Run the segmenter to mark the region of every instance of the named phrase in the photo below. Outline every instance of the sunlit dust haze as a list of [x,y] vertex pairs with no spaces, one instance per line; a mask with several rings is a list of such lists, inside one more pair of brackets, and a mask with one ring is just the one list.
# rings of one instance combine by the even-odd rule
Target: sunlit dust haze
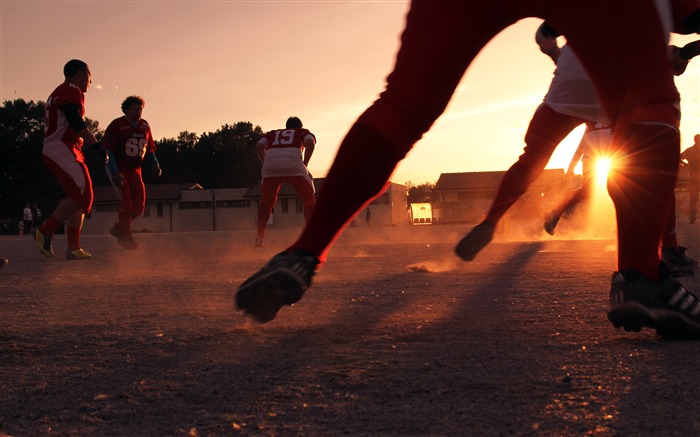
[[[288,115],[298,115],[319,140],[309,170],[317,177],[325,176],[342,138],[359,114],[376,99],[393,64],[409,3],[405,1],[161,1],[4,1],[0,2],[0,98],[4,101],[16,99],[43,101],[62,80],[62,66],[71,58],[85,59],[93,71],[93,85],[86,95],[87,116],[105,126],[120,114],[119,104],[128,95],[137,94],[146,98],[144,117],[150,122],[156,139],[175,137],[184,130],[200,135],[239,121],[248,121],[266,130],[282,127]],[[473,63],[444,114],[402,162],[391,180],[399,183],[435,182],[442,172],[506,170],[522,152],[524,135],[531,116],[546,93],[555,66],[536,46],[533,35],[541,20],[525,19],[507,29],[489,43]],[[700,61],[695,60],[676,81],[682,96],[682,146],[689,146],[700,125]],[[566,168],[583,131],[576,129],[554,153],[548,168]],[[671,42],[681,45],[694,37],[674,37]]]

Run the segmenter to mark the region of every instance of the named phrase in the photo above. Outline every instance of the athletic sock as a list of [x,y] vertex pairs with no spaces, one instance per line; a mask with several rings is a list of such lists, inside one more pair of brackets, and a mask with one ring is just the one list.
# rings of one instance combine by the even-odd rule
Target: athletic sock
[[55,233],[58,228],[61,224],[61,222],[57,220],[54,214],[51,214],[47,220],[42,224],[40,228],[40,232],[45,235],[50,235]]
[[618,225],[618,270],[634,269],[650,281],[659,281],[659,248],[669,216],[679,159],[680,149],[680,137],[678,131],[668,126],[637,124],[631,126],[625,131],[616,134],[614,142],[618,144],[619,150],[613,158],[613,164],[608,181],[608,191],[615,205]]
[[80,249],[80,236],[81,230],[77,228],[67,227],[66,231],[67,235],[68,248],[70,252]]

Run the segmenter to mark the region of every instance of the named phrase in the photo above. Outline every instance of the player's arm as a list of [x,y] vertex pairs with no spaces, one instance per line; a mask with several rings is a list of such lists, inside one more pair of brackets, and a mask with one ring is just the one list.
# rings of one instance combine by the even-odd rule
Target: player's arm
[[303,162],[305,166],[308,166],[310,160],[314,152],[316,143],[315,138],[312,134],[307,134],[304,138],[304,147],[305,145]]
[[556,63],[560,54],[560,48],[557,42],[557,37],[561,35],[551,26],[544,21],[538,28],[535,35],[535,39],[541,51],[549,56],[556,65]]
[[264,137],[260,139],[256,145],[256,152],[258,157],[261,162],[264,162],[265,152],[265,151],[269,144],[268,139]]
[[155,153],[156,151],[156,147],[151,130],[149,125],[147,132],[147,136],[148,140],[144,160],[148,162],[151,167],[153,174],[154,178],[159,178],[162,174],[162,170],[159,163]]
[[62,109],[67,120],[70,126],[85,142],[89,146],[99,146],[99,143],[92,132],[88,128],[81,114],[79,106],[73,103],[66,103]]

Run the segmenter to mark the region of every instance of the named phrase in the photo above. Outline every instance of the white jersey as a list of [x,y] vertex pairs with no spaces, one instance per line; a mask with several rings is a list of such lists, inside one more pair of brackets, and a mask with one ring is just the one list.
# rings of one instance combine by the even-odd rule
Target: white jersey
[[543,102],[559,113],[595,122],[608,123],[609,121],[602,107],[590,78],[571,48],[565,45],[561,50],[552,81]]

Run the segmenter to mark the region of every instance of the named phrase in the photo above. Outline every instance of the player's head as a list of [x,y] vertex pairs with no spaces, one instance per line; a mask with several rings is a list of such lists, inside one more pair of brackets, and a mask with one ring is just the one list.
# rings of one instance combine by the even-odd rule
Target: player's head
[[124,114],[127,114],[127,111],[131,109],[133,106],[138,105],[142,110],[145,105],[145,102],[143,98],[139,96],[129,96],[123,101],[121,105],[121,109]]
[[286,122],[286,128],[289,129],[302,128],[303,126],[302,121],[297,117],[289,117]]
[[84,92],[86,92],[91,82],[91,72],[87,64],[83,61],[74,58],[66,63],[63,70],[65,79],[70,82],[78,86]]

